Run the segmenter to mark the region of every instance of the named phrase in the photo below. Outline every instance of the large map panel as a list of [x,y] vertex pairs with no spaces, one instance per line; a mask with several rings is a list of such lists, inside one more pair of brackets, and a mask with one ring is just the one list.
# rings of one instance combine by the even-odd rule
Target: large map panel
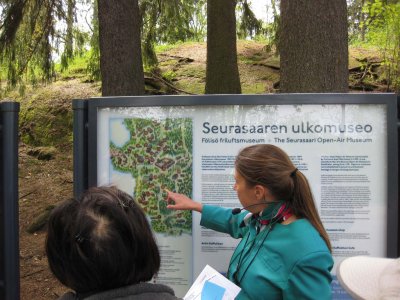
[[[165,189],[182,193],[192,196],[192,120],[188,118],[182,118],[158,120],[135,118],[118,119],[126,128],[129,134],[128,140],[121,146],[115,144],[111,136],[110,141],[110,157],[113,168],[120,172],[130,173],[135,181],[134,196],[150,218],[152,227],[155,232],[178,236],[184,233],[191,234],[192,226],[192,216],[190,211],[175,211],[166,209],[165,194]],[[115,119],[110,119],[110,122],[115,122]]]

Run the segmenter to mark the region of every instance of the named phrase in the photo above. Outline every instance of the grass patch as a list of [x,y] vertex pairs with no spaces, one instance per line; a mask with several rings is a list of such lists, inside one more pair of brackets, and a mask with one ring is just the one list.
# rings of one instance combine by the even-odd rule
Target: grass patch
[[181,80],[176,83],[176,86],[180,89],[190,93],[197,94],[204,94],[205,90],[205,82],[203,81],[193,79],[191,80]]
[[158,67],[161,68],[172,68],[176,65],[178,60],[176,59],[166,59],[168,60],[160,61],[159,60],[159,64]]
[[69,79],[74,78],[84,78],[88,76],[87,67],[89,59],[90,51],[86,52],[81,56],[78,56],[74,57],[74,59],[70,61],[67,69],[63,70],[61,64],[57,62],[55,69],[61,80]]
[[180,47],[183,43],[175,43],[177,44],[172,44],[156,45],[155,47],[155,51],[157,54],[160,53],[166,52]]
[[243,64],[248,64],[252,65],[253,64],[258,63],[265,60],[265,56],[261,53],[254,53],[252,56],[248,56],[240,54],[238,56],[238,62],[245,63]]
[[262,94],[266,93],[266,84],[263,82],[255,82],[257,83],[249,84],[242,84],[241,89],[242,87],[242,94]]
[[170,81],[172,81],[176,79],[176,73],[173,71],[171,70],[169,70],[167,71],[163,73],[162,72],[162,77],[167,80]]
[[183,68],[176,70],[176,75],[179,77],[181,77],[180,80],[186,80],[183,78],[197,78],[203,80],[205,80],[206,72],[206,67],[202,65],[188,65]]

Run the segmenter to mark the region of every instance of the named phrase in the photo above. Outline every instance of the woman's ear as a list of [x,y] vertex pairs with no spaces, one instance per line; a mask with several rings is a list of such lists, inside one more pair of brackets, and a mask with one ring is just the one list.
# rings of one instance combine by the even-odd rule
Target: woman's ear
[[255,185],[254,190],[255,188],[255,193],[256,199],[260,201],[261,200],[265,199],[267,190],[264,186],[260,185]]
[[261,185],[257,185],[253,188],[255,188],[255,192],[256,198],[258,201],[263,201],[261,200],[268,201],[273,201],[275,200],[271,193],[269,189]]

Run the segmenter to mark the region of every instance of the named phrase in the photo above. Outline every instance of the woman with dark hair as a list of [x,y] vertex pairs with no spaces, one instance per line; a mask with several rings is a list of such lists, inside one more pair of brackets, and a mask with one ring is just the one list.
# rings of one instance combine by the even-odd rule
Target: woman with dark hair
[[60,282],[74,291],[66,293],[60,299],[64,300],[75,299],[85,299],[89,300],[108,299],[177,299],[172,289],[164,285],[148,283],[158,271],[160,266],[160,258],[159,251],[144,212],[129,195],[113,187],[94,187],[85,192],[80,199],[67,200],[53,210],[48,223],[48,233],[46,243],[46,251],[50,268],[53,273]]
[[286,153],[276,146],[264,144],[245,147],[238,155],[235,162],[235,190],[244,209],[231,209],[201,204],[183,195],[168,191],[167,200],[169,209],[180,210],[192,210],[202,213],[201,225],[214,230],[230,234],[233,238],[242,238],[231,258],[227,277],[243,289],[235,299],[331,299],[331,271],[333,264],[330,241],[319,217],[307,179],[294,165]]

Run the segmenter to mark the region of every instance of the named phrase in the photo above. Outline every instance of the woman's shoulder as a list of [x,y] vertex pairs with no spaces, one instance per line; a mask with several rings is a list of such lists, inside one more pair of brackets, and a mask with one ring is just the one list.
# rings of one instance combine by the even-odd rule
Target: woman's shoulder
[[281,224],[278,224],[281,229],[282,230],[287,232],[287,234],[297,235],[299,232],[303,232],[303,236],[306,235],[313,235],[318,234],[319,236],[318,232],[310,222],[308,219],[303,218],[299,218],[289,224],[285,225]]
[[332,255],[323,239],[318,232],[307,219],[297,219],[296,221],[288,225],[278,226],[282,230],[277,230],[275,238],[280,240],[280,247],[275,251],[277,251],[287,267],[287,271],[294,270],[296,266],[300,267],[309,266],[314,266],[326,270],[331,270],[333,263]]
[[282,225],[280,224],[278,232],[284,239],[286,244],[287,244],[285,248],[290,252],[294,252],[300,255],[301,254],[306,255],[313,252],[330,252],[325,242],[318,232],[314,227],[308,220],[303,218],[304,219],[298,219],[291,223],[287,225]]

